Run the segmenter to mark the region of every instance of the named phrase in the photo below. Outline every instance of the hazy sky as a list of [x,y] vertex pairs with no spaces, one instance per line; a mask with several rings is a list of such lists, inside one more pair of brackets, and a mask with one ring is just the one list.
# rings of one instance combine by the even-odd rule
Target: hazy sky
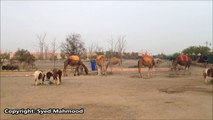
[[[23,48],[32,51],[37,50],[38,40],[35,35],[47,32],[46,42],[50,43],[55,37],[59,47],[69,33],[79,33],[81,35],[86,47],[90,46],[93,43],[97,43],[107,51],[109,45],[108,41],[112,38],[116,40],[121,35],[126,35],[127,45],[126,51],[140,51],[142,50],[147,51],[153,54],[162,53],[171,54],[175,52],[179,52],[186,47],[194,45],[205,45],[205,41],[212,42],[212,0],[208,1],[60,1],[28,1],[30,2],[22,1],[1,1],[1,51],[15,51],[19,48]],[[51,43],[48,48],[51,49]]]

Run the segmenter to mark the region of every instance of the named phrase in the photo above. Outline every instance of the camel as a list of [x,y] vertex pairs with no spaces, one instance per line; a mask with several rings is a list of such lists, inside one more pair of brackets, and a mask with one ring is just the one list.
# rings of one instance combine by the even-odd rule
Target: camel
[[121,60],[115,57],[112,57],[107,63],[106,67],[106,71],[109,66],[111,70],[112,73],[112,66],[117,65],[117,63],[120,67],[121,63]]
[[194,61],[192,61],[190,57],[187,55],[180,55],[173,61],[171,70],[177,70],[177,67],[178,65],[186,67],[183,69],[186,70],[188,69],[189,71],[190,66],[192,63],[195,64],[199,61],[200,57],[200,56]]
[[177,70],[177,66],[180,65],[185,67],[184,70],[188,69],[188,71],[192,62],[191,58],[189,56],[185,55],[180,55],[173,61],[172,66],[173,66],[172,70]]
[[[152,57],[148,55],[145,55],[141,57],[138,61],[138,68],[140,76],[142,79],[141,68],[143,66],[148,67],[149,68],[148,72],[149,71],[155,66],[155,62],[153,58],[154,57]],[[148,78],[150,76],[148,73]]]
[[106,73],[106,59],[104,55],[98,55],[96,58],[96,63],[98,71],[98,75],[105,75]]
[[67,76],[66,71],[67,66],[69,65],[75,67],[74,77],[75,75],[76,77],[76,71],[78,76],[80,75],[79,72],[79,68],[81,65],[84,69],[86,74],[88,74],[88,69],[87,68],[83,63],[78,56],[74,55],[71,56],[69,56],[68,59],[67,58],[64,62],[64,69],[63,70],[64,76]]

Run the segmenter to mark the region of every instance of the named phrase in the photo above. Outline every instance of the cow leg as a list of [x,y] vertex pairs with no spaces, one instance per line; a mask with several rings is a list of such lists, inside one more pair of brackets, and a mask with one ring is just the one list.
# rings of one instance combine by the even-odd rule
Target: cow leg
[[59,77],[59,81],[61,84],[61,78],[60,73],[58,77]]
[[55,84],[55,79],[53,77],[53,84]]
[[208,84],[208,79],[207,78],[209,77],[205,76],[204,80],[205,84]]
[[58,86],[60,83],[59,79],[57,78],[56,77],[57,83]]
[[59,72],[59,78],[61,84],[61,78],[62,74],[63,73]]
[[39,85],[40,83],[41,85],[40,79],[37,80]]
[[42,79],[42,83],[40,84],[44,84],[44,76]]
[[35,79],[35,84],[37,87],[38,82],[37,84],[37,79]]

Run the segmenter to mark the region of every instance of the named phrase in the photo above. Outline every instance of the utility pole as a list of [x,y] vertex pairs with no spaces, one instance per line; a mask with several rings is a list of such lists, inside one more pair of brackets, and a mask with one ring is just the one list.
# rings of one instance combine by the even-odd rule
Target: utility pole
[[212,54],[213,52],[213,38],[212,41],[212,45],[211,43],[212,47]]
[[205,42],[206,46],[207,48],[208,46],[208,41]]

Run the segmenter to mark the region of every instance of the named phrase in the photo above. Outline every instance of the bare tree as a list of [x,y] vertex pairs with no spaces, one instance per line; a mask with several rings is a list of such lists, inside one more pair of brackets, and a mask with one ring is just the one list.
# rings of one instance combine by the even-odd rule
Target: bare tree
[[92,43],[88,48],[89,55],[89,59],[91,59],[93,57],[94,51],[94,43]]
[[44,59],[44,51],[45,43],[46,31],[43,36],[42,34],[39,35],[37,34],[36,36],[39,41],[39,47],[40,51],[39,49],[40,54],[39,57],[40,59]]
[[51,44],[52,44],[52,56],[54,63],[54,69],[55,67],[56,57],[55,53],[56,53],[57,46],[56,45],[56,39],[54,39]]
[[49,49],[48,44],[45,43],[44,48],[44,59],[48,59],[48,51]]
[[101,48],[97,42],[94,46],[94,52],[99,55],[100,54],[104,54],[104,51],[102,47]]
[[116,44],[116,50],[120,59],[121,59],[121,65],[122,63],[122,59],[123,61],[122,57],[124,52],[126,48],[126,41],[125,36],[121,36],[123,35],[119,36],[119,37]]
[[112,37],[112,35],[110,40],[108,40],[108,42],[109,44],[107,57],[112,58],[115,54],[116,50],[115,52],[116,48],[116,43]]
[[88,51],[90,56],[89,57],[90,59],[94,57],[95,57],[94,54],[99,55],[105,54],[104,53],[104,51],[102,47],[100,47],[98,43],[94,44],[93,42],[88,48]]
[[112,38],[108,41],[109,45],[109,49],[108,47],[109,50],[107,56],[109,59],[113,57],[116,57],[120,59],[121,61],[121,65],[122,63],[122,57],[126,47],[126,41],[125,36],[122,36],[122,35],[118,37],[117,41],[116,41],[111,37]]

